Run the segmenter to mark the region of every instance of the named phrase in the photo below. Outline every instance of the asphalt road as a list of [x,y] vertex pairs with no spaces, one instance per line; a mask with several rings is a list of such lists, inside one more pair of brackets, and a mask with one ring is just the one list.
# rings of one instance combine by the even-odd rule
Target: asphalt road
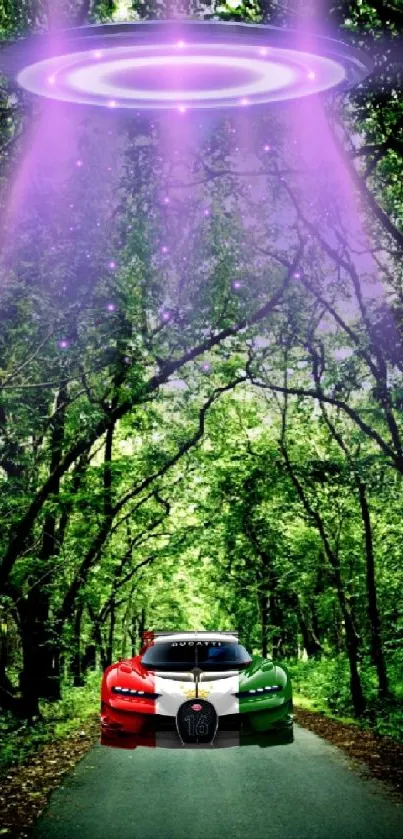
[[403,839],[403,807],[387,795],[377,783],[363,778],[340,751],[308,731],[297,727],[295,743],[261,750],[256,746],[213,750],[178,750],[138,748],[132,752],[97,746],[89,752],[53,795],[47,809],[38,821],[33,834],[34,839],[239,839],[353,839]]

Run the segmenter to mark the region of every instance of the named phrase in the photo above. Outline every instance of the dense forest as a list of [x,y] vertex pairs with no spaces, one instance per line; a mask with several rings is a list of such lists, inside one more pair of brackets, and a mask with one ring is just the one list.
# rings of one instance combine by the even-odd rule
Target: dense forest
[[[249,649],[289,663],[298,692],[336,713],[364,719],[381,731],[401,736],[403,645],[402,487],[403,475],[403,200],[402,7],[400,0],[237,2],[207,6],[190,3],[0,0],[0,37],[5,41],[31,32],[98,21],[187,16],[320,28],[368,51],[376,65],[371,77],[348,95],[336,93],[327,96],[319,128],[306,123],[299,135],[290,130],[288,114],[249,115],[256,148],[252,162],[240,159],[235,128],[228,118],[205,124],[194,148],[179,144],[174,163],[166,153],[165,126],[141,117],[112,122],[92,114],[69,117],[62,131],[75,133],[68,149],[56,135],[42,148],[35,139],[41,108],[2,78],[0,108],[1,249],[0,386],[0,701],[9,727],[37,720],[69,690],[78,689],[115,659],[137,653],[143,629],[236,629]],[[329,147],[321,165],[316,165],[319,144]],[[17,186],[24,166],[27,180]],[[63,159],[63,175],[54,176]]]

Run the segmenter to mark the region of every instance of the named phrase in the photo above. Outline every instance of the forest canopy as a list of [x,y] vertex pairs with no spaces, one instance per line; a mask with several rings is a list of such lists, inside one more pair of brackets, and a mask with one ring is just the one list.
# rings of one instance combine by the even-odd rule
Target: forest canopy
[[[399,2],[236,2],[207,5],[188,3],[0,0],[0,36],[4,42],[33,32],[100,21],[192,16],[321,29],[369,52],[376,66],[370,77],[347,95],[335,93],[325,98],[317,137],[309,123],[295,134],[284,116],[250,116],[250,132],[254,139],[252,162],[241,159],[236,125],[229,117],[207,126],[192,148],[178,142],[175,155],[167,152],[163,125],[140,116],[110,124],[95,113],[66,117],[58,135],[41,143],[41,107],[2,77],[0,107],[1,255],[0,270],[0,625],[0,702],[13,718],[36,718],[45,700],[58,700],[66,684],[83,685],[88,670],[137,653],[143,629],[236,629],[251,652],[288,660],[303,687],[310,673],[316,693],[334,710],[376,720],[389,713],[384,729],[395,733],[403,695],[402,510],[403,450],[403,197],[402,10]],[[330,140],[321,166],[314,156],[323,136]]]

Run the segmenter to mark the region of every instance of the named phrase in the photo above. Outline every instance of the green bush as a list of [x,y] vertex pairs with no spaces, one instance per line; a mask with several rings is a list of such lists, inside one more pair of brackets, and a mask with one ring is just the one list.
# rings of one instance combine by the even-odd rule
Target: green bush
[[51,702],[41,701],[40,706],[40,717],[31,724],[17,719],[10,713],[3,714],[0,719],[0,774],[9,766],[20,762],[38,747],[56,738],[61,738],[78,729],[91,717],[95,715],[99,707],[100,674],[96,672],[90,672],[87,677],[85,686],[80,688],[74,687],[69,684],[63,686],[61,702]]
[[[294,692],[301,702],[309,708],[340,719],[353,720],[353,708],[351,700],[349,667],[347,658],[343,653],[334,658],[310,659],[306,661],[294,660],[288,663],[293,680]],[[362,726],[369,727],[380,734],[403,740],[403,708],[402,663],[395,655],[392,662],[388,662],[388,671],[390,682],[391,696],[387,699],[379,700],[376,672],[369,658],[364,658],[360,665],[360,673],[367,706],[366,714],[360,722]]]

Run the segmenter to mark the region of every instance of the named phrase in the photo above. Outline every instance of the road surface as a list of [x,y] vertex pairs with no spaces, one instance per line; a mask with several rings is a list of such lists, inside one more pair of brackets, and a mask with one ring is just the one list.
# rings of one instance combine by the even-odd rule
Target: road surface
[[254,746],[212,750],[178,750],[137,748],[134,752],[95,746],[63,781],[63,785],[53,794],[49,805],[36,824],[32,839],[389,839],[403,839],[403,805],[397,803],[374,781],[364,779],[341,752],[309,731],[296,727],[296,738],[292,745],[260,749]]

